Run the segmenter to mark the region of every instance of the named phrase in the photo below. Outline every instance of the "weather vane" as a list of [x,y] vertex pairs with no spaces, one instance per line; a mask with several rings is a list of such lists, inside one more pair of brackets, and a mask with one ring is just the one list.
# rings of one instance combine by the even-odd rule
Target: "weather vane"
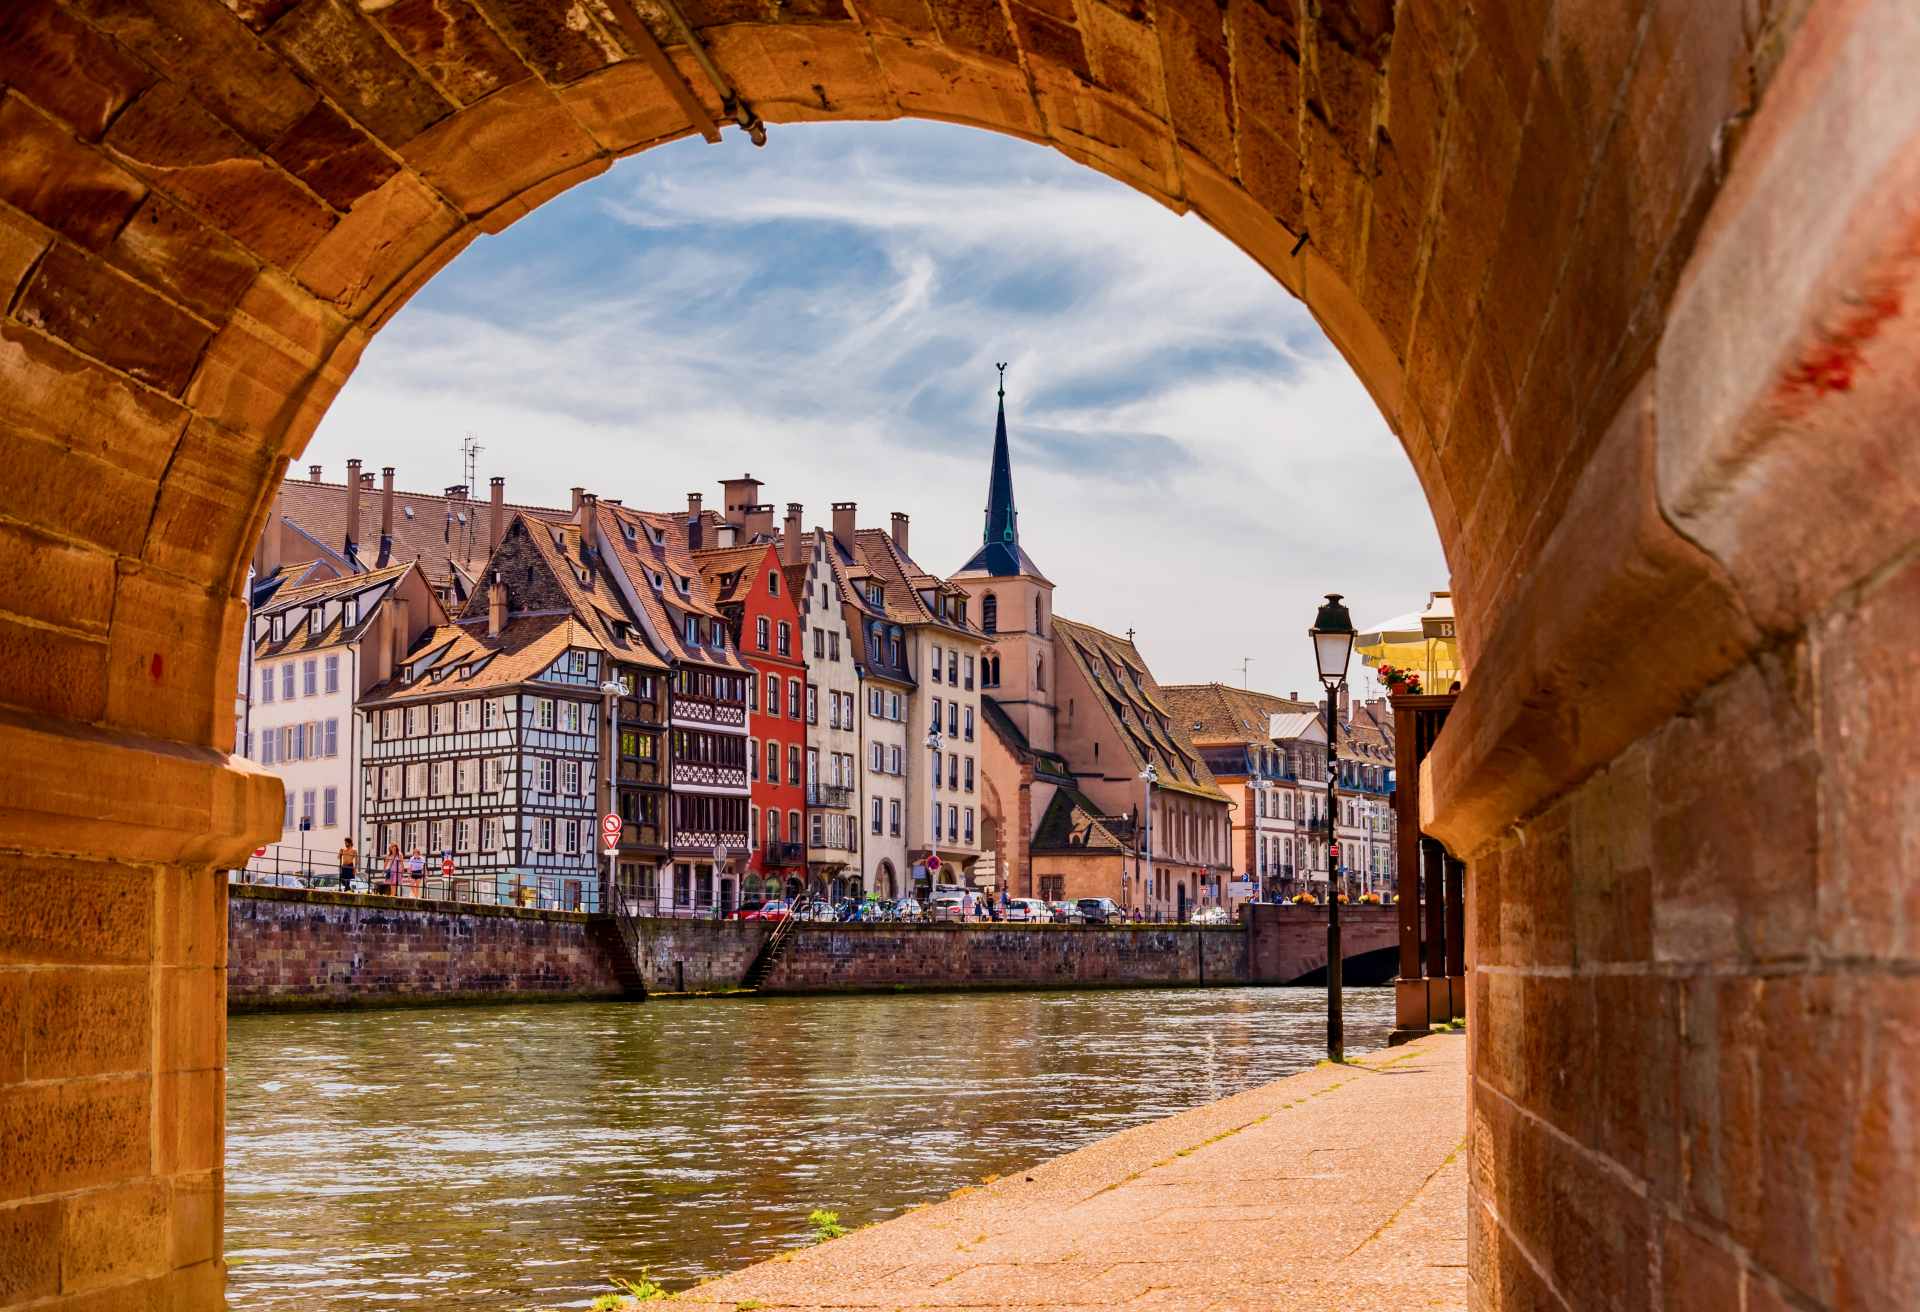
[[1003,399],[1005,394],[1004,383],[1004,377],[1005,371],[1008,366],[1008,362],[997,362],[996,367],[999,372],[1000,378],[998,395]]

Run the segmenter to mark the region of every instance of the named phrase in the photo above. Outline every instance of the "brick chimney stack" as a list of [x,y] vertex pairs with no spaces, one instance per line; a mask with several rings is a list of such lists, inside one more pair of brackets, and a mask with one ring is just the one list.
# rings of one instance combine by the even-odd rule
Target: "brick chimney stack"
[[797,565],[802,563],[802,537],[803,507],[802,503],[787,503],[783,536],[783,561],[789,565]]
[[687,543],[690,550],[698,550],[702,548],[704,522],[702,512],[702,494],[690,491],[687,495],[687,519],[686,523]]
[[1339,719],[1343,724],[1351,720],[1349,687],[1344,681],[1340,686],[1338,701],[1338,713]]
[[747,538],[769,536],[773,533],[774,507],[770,504],[755,504],[747,507],[744,527]]
[[723,494],[723,511],[726,522],[741,530],[740,537],[744,537],[749,509],[759,503],[759,493],[762,483],[749,473],[738,478],[722,480]]
[[909,555],[909,516],[902,512],[891,512],[891,536],[902,555]]
[[832,533],[836,543],[846,552],[851,553],[856,529],[856,513],[857,503],[851,501],[831,503],[832,517]]
[[360,534],[360,500],[362,488],[362,460],[355,458],[347,461],[347,510],[344,549],[351,555],[356,549]]
[[488,540],[489,544],[489,554],[498,549],[505,526],[504,481],[503,476],[493,476],[490,480],[491,499]]
[[508,604],[507,590],[496,569],[488,588],[488,637],[497,639],[506,625]]
[[597,513],[598,497],[590,492],[583,492],[580,510],[575,519],[579,529],[579,556],[582,564],[590,564]]
[[580,509],[585,489],[579,485],[570,489],[571,495],[570,511],[576,514]]
[[389,563],[392,547],[393,503],[395,468],[390,465],[382,468],[382,486],[381,532],[378,557],[376,567],[383,567]]
[[309,466],[309,472],[310,482],[317,484],[323,481],[323,466],[319,464],[313,464]]

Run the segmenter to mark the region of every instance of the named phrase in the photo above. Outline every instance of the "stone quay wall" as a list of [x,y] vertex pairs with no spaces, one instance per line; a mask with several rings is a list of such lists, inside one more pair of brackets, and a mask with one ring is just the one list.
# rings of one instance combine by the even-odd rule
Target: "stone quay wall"
[[1249,984],[1245,932],[1238,927],[1156,926],[1107,927],[959,924],[932,926],[856,924],[800,926],[761,989],[769,993],[852,991],[897,988],[1107,988]]
[[591,917],[581,913],[473,905],[341,892],[229,885],[227,1003],[228,1012],[485,1001],[615,998],[625,991],[615,963]]
[[[634,973],[649,995],[723,992],[738,988],[772,929],[765,923],[664,918],[634,920],[630,966],[619,950],[614,921],[572,912],[484,906],[364,894],[233,885],[229,889],[227,1001],[229,1012],[447,1002],[561,1000],[633,996]],[[1325,910],[1262,907],[1250,934],[1239,926],[799,925],[761,991],[770,993],[848,992],[902,989],[1109,988],[1286,984],[1325,965]],[[1351,955],[1391,943],[1392,908],[1347,909],[1345,949]]]

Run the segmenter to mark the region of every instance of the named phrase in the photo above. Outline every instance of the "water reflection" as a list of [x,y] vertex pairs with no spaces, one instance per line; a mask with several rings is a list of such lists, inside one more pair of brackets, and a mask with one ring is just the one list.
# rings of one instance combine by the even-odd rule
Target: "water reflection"
[[[606,1288],[605,1274],[647,1271],[676,1287],[801,1243],[809,1209],[834,1208],[848,1225],[860,1225],[1140,1123],[1310,1066],[1323,1049],[1323,995],[1309,989],[923,995],[452,1009],[239,1017],[230,1024],[227,1159],[229,1306],[237,1312],[415,1302],[467,1309],[577,1306]],[[1391,990],[1348,990],[1347,1043],[1353,1053],[1383,1046],[1393,1018]]]

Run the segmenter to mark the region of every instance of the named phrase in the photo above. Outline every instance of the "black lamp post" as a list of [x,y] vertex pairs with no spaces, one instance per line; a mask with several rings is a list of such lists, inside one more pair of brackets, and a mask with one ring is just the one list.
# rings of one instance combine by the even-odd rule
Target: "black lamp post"
[[1327,1019],[1329,1059],[1343,1061],[1343,1031],[1342,998],[1343,977],[1339,920],[1338,845],[1335,824],[1338,726],[1336,702],[1338,689],[1344,683],[1356,632],[1340,594],[1328,594],[1309,633],[1314,643],[1318,673],[1326,692],[1327,770],[1328,880],[1328,1012]]

